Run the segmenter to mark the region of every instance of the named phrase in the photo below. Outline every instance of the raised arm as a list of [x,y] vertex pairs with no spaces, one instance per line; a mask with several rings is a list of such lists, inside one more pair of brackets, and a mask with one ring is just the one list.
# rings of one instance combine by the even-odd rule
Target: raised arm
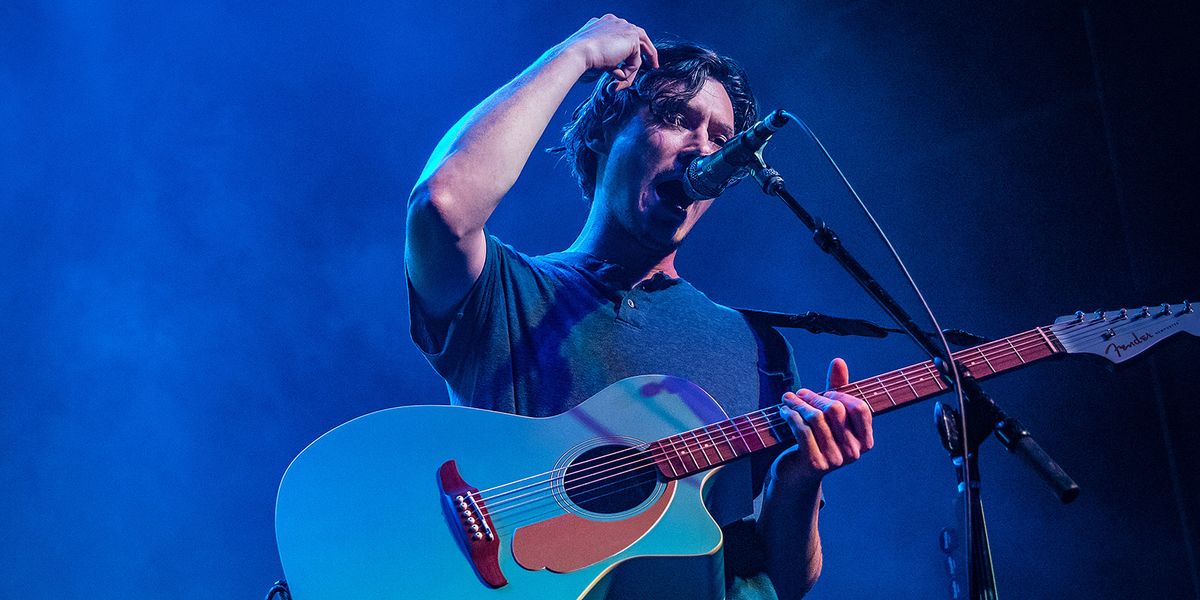
[[441,138],[409,198],[406,245],[406,268],[413,287],[425,310],[433,317],[446,317],[466,294],[481,272],[486,258],[483,226],[501,199],[514,184],[539,138],[571,87],[581,79],[607,71],[615,76],[619,90],[629,86],[646,56],[649,65],[657,66],[657,53],[644,30],[610,14],[593,19],[561,43],[547,50],[536,62],[465,115]]

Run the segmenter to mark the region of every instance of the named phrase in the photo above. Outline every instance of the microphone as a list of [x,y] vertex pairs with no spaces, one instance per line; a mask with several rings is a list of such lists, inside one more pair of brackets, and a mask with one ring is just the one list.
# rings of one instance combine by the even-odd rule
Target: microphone
[[718,197],[727,188],[741,180],[750,172],[747,166],[755,162],[757,153],[767,142],[773,134],[790,120],[785,111],[777,110],[736,136],[715,153],[694,159],[686,169],[682,187],[687,196],[694,201]]

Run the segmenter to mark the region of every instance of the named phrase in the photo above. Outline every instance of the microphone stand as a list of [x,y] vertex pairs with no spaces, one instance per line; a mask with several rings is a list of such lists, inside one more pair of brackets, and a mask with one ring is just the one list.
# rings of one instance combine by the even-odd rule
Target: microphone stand
[[[993,600],[998,597],[981,500],[976,456],[979,445],[992,432],[1009,451],[1017,454],[1050,485],[1063,503],[1070,503],[1079,493],[1079,487],[1040,447],[1018,421],[1010,418],[989,398],[963,365],[959,364],[958,368],[967,414],[961,415],[963,427],[970,423],[967,440],[963,440],[956,411],[937,408],[939,431],[954,461],[967,525],[967,597],[973,600]],[[937,364],[949,386],[955,386],[943,347],[924,333],[896,301],[844,247],[835,232],[804,209],[787,190],[783,176],[763,162],[761,147],[748,167],[766,194],[779,197],[812,233],[814,241],[821,250],[833,257],[880,306]]]

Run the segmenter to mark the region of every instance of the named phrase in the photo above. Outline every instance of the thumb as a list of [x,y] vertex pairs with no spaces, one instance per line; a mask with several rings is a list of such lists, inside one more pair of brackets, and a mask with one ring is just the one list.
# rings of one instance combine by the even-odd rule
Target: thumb
[[849,383],[849,378],[848,367],[845,361],[840,358],[835,358],[830,364],[828,372],[826,389],[829,390],[844,386]]

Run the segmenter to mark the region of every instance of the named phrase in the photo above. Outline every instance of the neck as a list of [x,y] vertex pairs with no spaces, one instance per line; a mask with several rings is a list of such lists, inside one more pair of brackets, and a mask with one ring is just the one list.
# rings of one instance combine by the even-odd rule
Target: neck
[[607,262],[621,266],[630,277],[628,283],[631,287],[652,277],[659,271],[672,278],[678,277],[674,262],[677,250],[673,248],[667,249],[656,249],[650,247],[610,218],[606,218],[601,211],[593,209],[589,213],[586,223],[576,239],[567,250],[586,253]]

